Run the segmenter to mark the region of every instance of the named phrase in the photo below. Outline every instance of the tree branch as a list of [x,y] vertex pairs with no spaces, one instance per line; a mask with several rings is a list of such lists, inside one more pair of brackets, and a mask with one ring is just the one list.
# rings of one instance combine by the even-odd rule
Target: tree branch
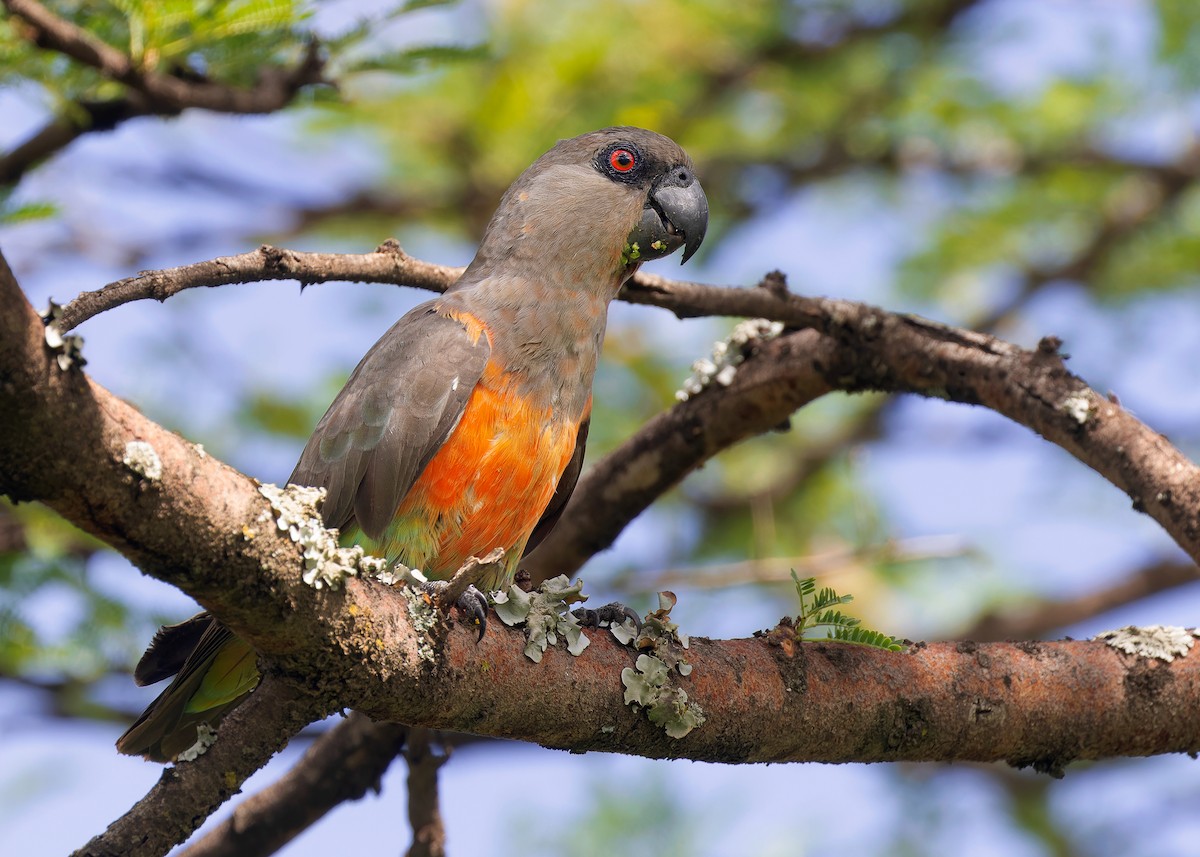
[[1033,639],[1086,620],[1135,601],[1172,589],[1200,581],[1200,572],[1194,563],[1161,561],[1137,570],[1109,586],[1077,597],[1051,600],[1023,607],[1014,606],[985,614],[963,634],[966,638],[983,641],[1010,639]]
[[[161,302],[187,289],[276,280],[297,280],[303,285],[334,281],[388,283],[442,292],[456,281],[464,269],[425,262],[408,256],[394,239],[388,239],[370,254],[343,254],[303,252],[263,245],[254,251],[162,270],[144,271],[89,292],[81,293],[64,306],[56,324],[63,334],[100,313],[137,300],[154,299]],[[638,272],[617,297],[630,303],[652,305],[673,311],[680,318],[719,315],[773,318],[798,327],[816,327],[822,314],[821,301],[789,294],[779,273],[767,276],[755,289],[710,286]]]
[[794,408],[832,389],[910,392],[988,407],[1041,434],[1096,470],[1133,499],[1135,509],[1151,515],[1194,560],[1200,559],[1200,470],[1160,435],[1066,371],[1055,340],[1047,339],[1033,352],[988,336],[841,300],[763,297],[770,289],[728,290],[688,283],[668,283],[671,303],[691,311],[705,305],[730,310],[741,299],[758,310],[772,300],[792,319],[806,317],[813,307],[824,337],[804,330],[768,343],[747,358],[728,387],[716,386],[656,417],[584,475],[557,526],[524,563],[536,580],[577,570],[589,556],[610,546],[622,529],[655,499],[719,450],[785,420]]
[[292,736],[325,713],[323,707],[291,686],[267,675],[254,693],[221,723],[221,738],[196,760],[167,768],[149,793],[103,832],[74,853],[73,857],[157,857],[185,839],[214,811],[238,791],[241,783],[270,759]]
[[458,279],[464,269],[428,263],[408,256],[394,239],[388,239],[372,253],[360,254],[316,253],[290,250],[264,245],[253,251],[163,270],[143,271],[134,276],[113,282],[97,290],[82,293],[63,306],[57,326],[64,333],[98,314],[133,301],[151,299],[162,301],[186,289],[275,280],[298,280],[303,286],[330,281],[346,281],[399,284],[443,292]]
[[778,427],[798,408],[835,388],[812,369],[815,360],[830,360],[837,351],[834,342],[812,331],[802,331],[766,343],[742,364],[729,386],[713,388],[654,417],[615,450],[584,472],[559,522],[540,545],[521,562],[536,584],[559,574],[573,575],[589,557],[611,546],[621,531],[656,499],[713,456],[737,442]]
[[206,81],[161,74],[139,67],[127,55],[72,23],[57,16],[35,0],[2,0],[10,13],[24,21],[30,29],[29,39],[39,46],[59,52],[142,94],[154,113],[174,114],[191,107],[223,112],[245,114],[269,113],[284,107],[303,86],[325,82],[323,75],[324,61],[315,42],[309,44],[301,61],[291,69],[268,67],[262,70],[255,85],[247,89]]
[[142,98],[132,96],[102,101],[82,101],[75,104],[73,110],[52,119],[30,137],[0,158],[0,185],[13,185],[29,170],[67,145],[86,132],[111,130],[124,121],[151,113],[151,109]]
[[[686,656],[694,671],[672,679],[704,713],[707,722],[679,741],[626,705],[620,677],[638,655],[601,633],[577,659],[551,648],[539,666],[524,659],[522,631],[497,626],[477,645],[472,630],[456,626],[430,640],[414,628],[406,601],[378,583],[351,578],[343,591],[315,591],[301,582],[301,551],[272,525],[269,509],[253,483],[152,422],[74,369],[63,372],[45,341],[44,328],[0,259],[0,490],[23,499],[41,499],[73,522],[108,540],[151,574],[190,593],[259,650],[267,673],[315,695],[317,711],[345,705],[382,720],[531,741],[553,747],[730,762],[766,761],[1003,760],[1055,771],[1071,759],[1200,749],[1200,723],[1175,715],[1200,704],[1200,657],[1182,657],[1169,664],[1121,655],[1101,643],[930,645],[901,654],[838,644],[796,644],[787,626],[759,639],[716,641],[694,638]],[[693,307],[715,294],[722,311],[768,303],[812,322],[823,332],[799,331],[765,344],[742,365],[730,387],[712,389],[651,422],[652,433],[675,420],[685,456],[702,457],[739,432],[696,421],[701,410],[719,410],[742,396],[752,412],[739,418],[741,427],[764,424],[772,411],[836,387],[901,389],[986,404],[1051,438],[1145,501],[1184,545],[1195,544],[1196,469],[1157,435],[1067,373],[1052,341],[1032,353],[989,337],[844,301],[796,298],[774,289],[728,290],[686,284],[673,298]],[[149,479],[123,462],[131,438],[152,444],[162,463],[161,474]],[[647,471],[616,493],[645,492],[658,475]],[[603,486],[591,482],[591,501],[605,501]]]
[[0,158],[0,186],[15,184],[27,171],[87,132],[111,130],[131,118],[148,115],[174,116],[191,107],[238,114],[260,114],[281,110],[305,86],[327,83],[323,75],[325,62],[315,41],[308,44],[300,61],[293,68],[263,67],[255,86],[245,88],[157,73],[137,67],[127,55],[70,22],[60,18],[36,0],[2,0],[9,12],[23,23],[24,37],[39,46],[62,54],[129,88],[123,96],[104,101],[80,100]]
[[183,852],[181,857],[264,857],[275,852],[344,801],[361,799],[368,790],[378,790],[381,778],[405,743],[407,727],[397,723],[375,722],[353,711],[343,721],[316,740],[289,771],[274,783],[241,803],[228,819]]
[[405,754],[409,767],[407,782],[408,790],[408,813],[413,837],[406,857],[445,857],[445,830],[440,811],[438,781],[438,773],[441,767],[449,758],[448,752],[438,753],[434,751],[429,729],[414,729],[411,734]]

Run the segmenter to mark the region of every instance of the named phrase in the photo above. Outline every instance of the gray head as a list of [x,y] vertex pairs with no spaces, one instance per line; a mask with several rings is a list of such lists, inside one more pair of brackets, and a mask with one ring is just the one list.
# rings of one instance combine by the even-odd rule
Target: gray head
[[550,261],[567,266],[569,276],[627,279],[642,261],[667,255],[682,246],[685,262],[701,244],[707,227],[708,204],[689,157],[675,142],[660,134],[636,127],[612,127],[563,140],[535,161],[508,189],[490,223],[472,268],[482,275],[501,262],[508,268],[530,266],[545,269]]

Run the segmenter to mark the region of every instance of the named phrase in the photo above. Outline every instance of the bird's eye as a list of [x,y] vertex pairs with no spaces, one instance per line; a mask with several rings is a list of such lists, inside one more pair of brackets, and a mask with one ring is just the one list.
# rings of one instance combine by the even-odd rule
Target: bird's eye
[[635,156],[630,150],[623,148],[616,148],[609,155],[608,161],[612,169],[619,173],[629,173],[636,165],[637,161]]

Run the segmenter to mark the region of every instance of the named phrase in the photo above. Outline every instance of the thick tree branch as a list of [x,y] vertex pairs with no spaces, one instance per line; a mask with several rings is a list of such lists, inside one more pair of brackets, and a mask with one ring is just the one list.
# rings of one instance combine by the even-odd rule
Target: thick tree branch
[[378,790],[381,778],[404,745],[408,727],[396,723],[374,722],[356,711],[316,740],[290,770],[277,781],[239,804],[229,818],[183,852],[182,857],[264,857],[275,852],[344,801],[362,798],[368,790]]
[[[405,601],[390,588],[354,579],[341,592],[315,591],[300,582],[300,551],[273,527],[266,505],[251,482],[148,420],[74,370],[62,371],[44,340],[44,329],[5,266],[0,265],[0,489],[22,499],[42,499],[69,519],[117,546],[149,573],[190,593],[261,650],[264,669],[314,696],[313,711],[350,706],[379,719],[534,741],[547,746],[719,761],[1001,759],[1055,771],[1069,759],[1199,749],[1200,725],[1176,714],[1200,703],[1200,658],[1184,657],[1169,665],[1123,656],[1102,644],[934,645],[899,654],[835,644],[795,644],[785,626],[763,639],[715,641],[692,638],[690,676],[673,678],[708,720],[682,740],[673,739],[625,705],[620,676],[637,655],[601,633],[578,659],[552,648],[539,666],[524,659],[521,631],[496,627],[477,645],[470,629],[452,628],[440,639],[434,661],[426,661]],[[712,390],[660,417],[684,438],[682,454],[700,457],[715,446],[696,408],[719,409],[761,387],[741,425],[761,425],[779,408],[835,387],[904,389],[990,405],[1050,437],[1139,496],[1186,541],[1197,509],[1195,468],[1166,442],[1066,372],[1052,342],[1032,353],[988,337],[843,301],[800,299],[766,288],[742,291],[750,301],[802,306],[822,332],[798,331],[767,344],[743,364],[730,387]],[[162,462],[161,477],[142,477],[122,461],[132,438],[151,443]],[[681,299],[695,303],[714,287],[687,286]],[[649,469],[619,497],[659,478]],[[722,308],[737,306],[737,296],[722,295]]]
[[238,791],[242,782],[263,765],[295,734],[325,713],[320,705],[288,684],[267,676],[254,693],[222,723],[222,737],[195,761],[167,768],[151,791],[124,815],[75,853],[73,857],[139,857],[164,854],[173,846],[183,841],[214,811]]

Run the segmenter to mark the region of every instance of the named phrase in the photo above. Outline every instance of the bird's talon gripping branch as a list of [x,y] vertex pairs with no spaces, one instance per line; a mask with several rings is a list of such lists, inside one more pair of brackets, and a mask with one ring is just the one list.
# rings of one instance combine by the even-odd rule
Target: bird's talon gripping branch
[[627,621],[631,621],[636,632],[640,632],[642,628],[642,621],[640,615],[630,607],[619,602],[613,602],[595,609],[581,607],[572,611],[582,627],[589,628],[600,628],[623,625]]
[[468,624],[479,628],[477,640],[482,640],[487,628],[488,601],[486,595],[472,584],[468,585],[454,600],[450,602],[450,592],[454,581],[429,581],[421,585],[422,594],[435,610],[444,611],[450,607],[455,607],[465,615]]
[[467,615],[469,624],[478,625],[478,631],[477,642],[482,640],[486,632],[488,604],[487,597],[474,586],[472,585],[461,595],[457,602],[457,607]]

